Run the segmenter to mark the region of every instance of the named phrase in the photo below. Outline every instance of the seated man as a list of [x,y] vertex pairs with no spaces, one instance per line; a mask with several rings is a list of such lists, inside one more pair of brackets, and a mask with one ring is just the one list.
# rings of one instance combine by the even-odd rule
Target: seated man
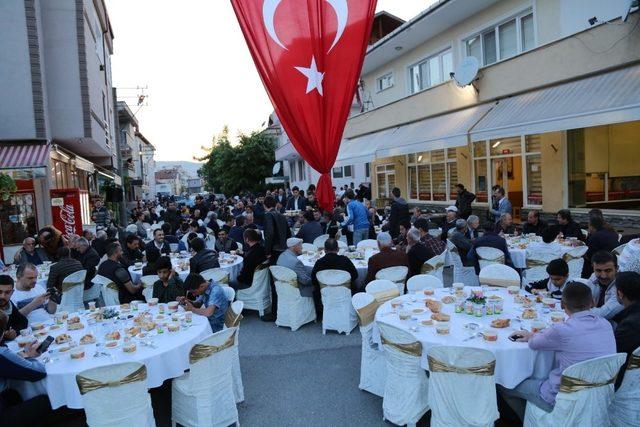
[[424,263],[429,259],[429,253],[426,247],[420,241],[420,233],[416,228],[411,228],[407,234],[407,246],[406,250],[409,266],[408,278],[420,274]]
[[446,215],[444,224],[442,228],[442,233],[440,237],[445,243],[449,235],[449,230],[456,228],[456,222],[458,218],[458,210],[456,206],[450,206],[446,208]]
[[312,282],[315,288],[319,289],[319,284],[317,280],[317,273],[321,271],[331,269],[340,270],[348,272],[351,278],[351,286],[352,294],[359,291],[356,286],[356,281],[358,277],[358,273],[352,261],[345,256],[338,254],[339,248],[337,240],[333,239],[327,239],[324,244],[325,255],[321,258],[317,260],[312,270],[311,276]]
[[496,230],[498,234],[505,235],[513,235],[517,233],[513,220],[511,213],[503,213],[499,221],[496,225]]
[[561,259],[554,259],[546,266],[546,271],[549,277],[540,281],[529,283],[525,288],[527,292],[531,292],[534,290],[541,290],[548,291],[553,298],[561,299],[562,293],[565,286],[569,281],[568,274],[569,276],[569,268],[567,263]]
[[385,268],[396,266],[405,266],[409,267],[409,263],[408,258],[405,252],[393,249],[391,235],[387,232],[382,232],[377,237],[378,245],[380,252],[370,257],[368,261],[368,266],[367,275],[365,279],[365,285],[374,280],[377,272]]
[[98,265],[100,261],[100,257],[95,249],[91,247],[89,241],[82,237],[74,241],[74,249],[72,249],[72,256],[79,261],[87,272],[85,279],[84,290],[90,289],[93,285],[92,281],[94,277]]
[[170,257],[165,256],[161,256],[156,263],[157,274],[159,278],[153,285],[153,298],[158,298],[158,303],[167,303],[172,301],[176,301],[178,297],[185,296],[184,284],[173,268]]
[[[250,288],[252,284],[255,271],[258,266],[266,261],[266,254],[264,248],[260,243],[261,238],[259,233],[253,229],[248,229],[243,232],[244,240],[244,254],[242,268],[237,277],[237,283],[230,284],[237,290]],[[224,232],[222,229],[220,233]]]
[[143,266],[142,273],[143,276],[152,275],[157,274],[156,262],[159,260],[162,255],[159,251],[154,248],[150,250],[145,254],[147,263]]
[[214,247],[216,252],[221,253],[223,252],[228,253],[233,250],[237,250],[238,246],[236,242],[228,236],[228,232],[224,229],[220,229],[217,234],[217,238]]
[[393,239],[394,246],[399,250],[406,251],[407,246],[408,244],[407,239],[407,235],[408,231],[412,228],[409,219],[404,219],[399,222],[399,233],[397,237]]
[[459,255],[463,264],[467,261],[467,255],[472,246],[471,240],[468,236],[468,224],[466,220],[462,219],[458,219],[456,222],[456,226],[454,231],[450,234],[449,239],[458,250]]
[[62,292],[62,281],[68,276],[73,273],[83,270],[84,268],[80,262],[72,257],[72,253],[69,247],[60,247],[57,252],[57,257],[58,261],[51,265],[47,282],[47,289],[56,288],[59,294]]
[[27,318],[21,313],[17,307],[11,300],[12,295],[14,291],[14,282],[10,275],[0,275],[0,310],[8,319],[3,331],[2,336],[0,336],[0,340],[9,341],[14,339],[21,330],[27,328],[28,324]]
[[419,231],[421,236],[420,241],[422,242],[429,252],[429,258],[442,254],[446,249],[446,239],[444,240],[432,236],[429,232],[429,220],[425,218],[420,218],[416,220],[414,225]]
[[122,247],[117,243],[110,243],[106,248],[107,259],[99,266],[97,274],[101,275],[115,283],[118,289],[119,300],[121,304],[128,303],[137,300],[145,300],[142,294],[143,286],[141,283],[134,285],[128,271],[118,260],[122,255]]
[[186,250],[186,245],[178,237],[174,235],[170,224],[166,222],[162,224],[161,228],[164,234],[164,241],[169,244],[178,244],[178,252],[181,251]]
[[640,335],[638,332],[640,329],[640,274],[635,272],[620,272],[616,278],[616,288],[618,301],[623,305],[624,309],[614,316],[612,320],[615,324],[614,334],[616,342],[616,348],[619,353],[627,353],[627,363],[624,364],[616,381],[616,389],[621,384],[624,374],[626,368],[632,353],[640,346]]
[[133,265],[137,262],[142,262],[143,258],[143,255],[139,248],[141,243],[140,237],[133,235],[128,235],[125,239],[125,244],[123,248],[123,255],[121,260],[119,260],[124,266],[128,268],[129,266]]
[[562,305],[568,318],[565,322],[555,323],[535,334],[528,331],[517,331],[512,334],[518,342],[528,342],[529,349],[555,352],[555,367],[546,379],[526,379],[513,389],[507,389],[499,385],[498,389],[507,403],[514,410],[522,421],[527,401],[548,412],[552,411],[559,388],[562,372],[568,367],[576,363],[602,356],[616,354],[616,345],[611,325],[604,319],[589,312],[593,304],[591,292],[587,285],[577,282],[572,282],[566,285],[562,298]]
[[[202,276],[198,274],[190,273],[185,280],[185,289],[187,293],[187,297],[179,297],[178,300],[183,306],[186,311],[190,311],[196,314],[204,316],[208,318],[213,333],[217,332],[223,329],[224,325],[224,316],[229,306],[229,302],[224,291],[221,286],[215,283],[206,281]],[[195,301],[189,300],[189,296],[195,297]]]
[[46,253],[43,248],[36,248],[36,240],[32,237],[26,237],[23,242],[23,247],[15,254],[14,259],[14,263],[18,265],[26,263],[30,263],[34,265],[39,265],[48,260]]
[[586,244],[588,249],[584,256],[584,265],[582,275],[582,277],[589,277],[592,273],[591,257],[597,252],[601,251],[612,252],[619,244],[617,232],[607,227],[608,226],[600,216],[592,216],[589,220],[589,234],[586,240]]
[[310,275],[307,272],[305,267],[297,257],[302,254],[302,239],[296,238],[290,238],[286,240],[287,249],[278,258],[277,265],[289,268],[296,273],[301,296],[306,297],[313,297],[313,288]]
[[245,217],[240,215],[235,218],[235,225],[228,231],[228,236],[235,241],[242,241],[243,237]]
[[467,220],[468,229],[466,233],[466,237],[470,239],[472,241],[476,239],[479,235],[478,231],[480,227],[480,220],[478,216],[474,215],[470,215]]
[[528,213],[526,222],[523,226],[523,234],[535,234],[542,237],[544,231],[547,227],[546,222],[540,219],[539,215],[539,211],[535,210],[530,210]]
[[[36,342],[17,354],[4,345],[0,347],[0,414],[1,424],[14,427],[27,427],[46,425],[47,415],[51,410],[47,394],[37,396],[23,402],[18,392],[9,389],[8,380],[14,380],[34,382],[44,379],[47,375],[44,365],[36,359],[40,355],[37,350],[40,343]],[[4,335],[7,330],[9,320],[6,314],[0,309],[0,338]]]
[[56,312],[57,305],[49,296],[47,292],[42,286],[37,284],[38,272],[36,266],[30,263],[24,263],[19,266],[16,272],[17,281],[15,283],[15,288],[10,300],[17,306],[21,314],[27,317],[29,322],[48,322],[51,318],[51,314]]
[[145,247],[145,252],[154,249],[154,248],[159,251],[163,254],[170,254],[171,250],[168,243],[164,240],[164,232],[162,228],[153,230],[153,240],[147,243]]
[[491,247],[502,251],[504,255],[506,265],[512,266],[512,262],[510,256],[506,240],[497,233],[494,229],[494,224],[488,222],[485,226],[485,234],[475,240],[467,255],[467,259],[470,265],[475,266],[476,274],[479,274],[480,270],[476,249],[480,247]]
[[303,239],[303,243],[307,243],[312,244],[317,237],[321,236],[323,232],[321,224],[316,220],[312,211],[306,210],[302,216],[303,218],[303,223],[298,232],[296,237]]
[[219,268],[219,265],[217,253],[212,250],[206,248],[205,242],[201,237],[197,237],[189,241],[191,249],[194,253],[193,257],[189,260],[191,273],[199,273],[214,268]]
[[599,251],[594,254],[591,259],[594,273],[589,280],[593,297],[594,306],[592,312],[608,320],[610,320],[624,308],[618,301],[616,287],[616,275],[618,271],[617,259],[615,255],[611,253],[603,251]]

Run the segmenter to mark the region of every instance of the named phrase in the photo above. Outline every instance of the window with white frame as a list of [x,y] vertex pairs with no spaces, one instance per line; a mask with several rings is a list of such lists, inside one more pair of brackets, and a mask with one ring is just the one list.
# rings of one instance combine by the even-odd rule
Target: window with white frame
[[393,86],[394,84],[394,77],[392,72],[390,72],[376,79],[376,88],[378,92],[380,92]]
[[479,63],[484,66],[512,57],[535,47],[534,17],[530,8],[512,18],[484,30],[470,37],[464,41],[466,56],[473,56],[477,58]]
[[441,83],[450,79],[450,73],[453,72],[453,59],[451,49],[448,49],[437,54],[427,58],[409,68],[409,77],[410,81],[409,87],[411,93],[415,93]]
[[458,182],[457,163],[457,153],[455,148],[450,148],[412,154],[407,155],[409,199],[419,201],[443,201],[443,202],[455,200],[456,196],[455,186]]
[[299,161],[298,164],[298,176],[300,180],[305,180],[306,178],[306,171],[305,162],[303,161]]
[[386,165],[378,165],[376,168],[377,192],[377,198],[391,198],[391,193],[392,189],[396,186],[395,175],[395,164],[388,164]]
[[352,171],[353,169],[351,165],[345,165],[347,166],[338,167],[334,167],[332,171],[332,174],[333,178],[349,178],[353,176]]
[[291,161],[289,162],[290,176],[290,181],[297,181],[296,176],[296,163],[295,161]]
[[335,178],[342,178],[343,176],[343,171],[342,167],[334,167],[332,171],[332,177]]

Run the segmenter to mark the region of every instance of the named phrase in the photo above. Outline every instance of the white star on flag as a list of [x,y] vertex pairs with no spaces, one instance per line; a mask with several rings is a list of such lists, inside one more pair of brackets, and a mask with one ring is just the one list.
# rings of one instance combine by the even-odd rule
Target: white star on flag
[[325,73],[318,72],[317,67],[315,60],[315,57],[312,56],[311,64],[309,68],[299,67],[295,67],[299,72],[306,76],[308,80],[307,85],[306,92],[307,94],[316,89],[321,96],[323,95],[322,82]]

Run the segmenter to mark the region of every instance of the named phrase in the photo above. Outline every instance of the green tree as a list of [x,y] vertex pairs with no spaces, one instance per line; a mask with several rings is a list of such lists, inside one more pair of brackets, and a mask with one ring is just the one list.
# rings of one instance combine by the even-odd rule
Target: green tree
[[197,160],[205,162],[198,172],[199,176],[203,178],[207,189],[231,195],[239,194],[248,191],[255,192],[265,188],[264,179],[271,175],[271,169],[275,160],[275,140],[263,132],[253,132],[249,135],[240,134],[238,144],[232,145],[229,139],[229,131],[226,125],[220,135],[213,137],[212,147],[204,150],[209,152],[203,157]]

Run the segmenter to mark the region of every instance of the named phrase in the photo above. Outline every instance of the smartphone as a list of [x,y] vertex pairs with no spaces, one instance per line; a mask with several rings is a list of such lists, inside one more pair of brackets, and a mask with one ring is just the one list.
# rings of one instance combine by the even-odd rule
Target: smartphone
[[516,342],[518,339],[522,338],[522,335],[515,334],[517,335],[512,335],[508,337],[512,342]]
[[48,336],[39,346],[37,349],[38,354],[42,354],[47,351],[47,350],[51,344],[54,340],[54,337],[50,336]]

